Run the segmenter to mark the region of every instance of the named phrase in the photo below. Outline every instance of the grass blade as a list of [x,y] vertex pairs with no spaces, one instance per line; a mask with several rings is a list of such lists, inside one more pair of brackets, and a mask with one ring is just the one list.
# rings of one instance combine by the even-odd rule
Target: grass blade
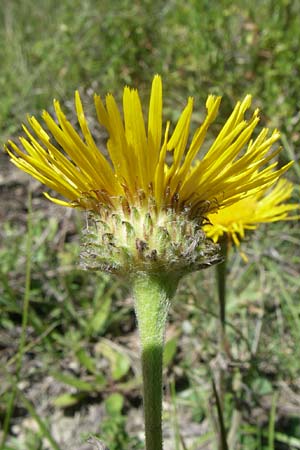
[[18,395],[20,395],[22,401],[25,407],[29,413],[35,420],[37,423],[42,434],[48,441],[50,443],[53,450],[61,450],[61,449],[55,440],[50,433],[47,427],[40,417],[39,416],[31,402],[28,400],[20,390],[18,390]]
[[30,298],[31,269],[31,257],[33,236],[32,229],[32,211],[31,192],[29,192],[28,199],[27,233],[26,248],[26,268],[25,289],[23,306],[22,323],[20,342],[17,355],[15,380],[13,386],[6,413],[3,426],[3,433],[0,446],[1,450],[4,448],[8,433],[10,421],[13,413],[15,400],[17,391],[17,384],[20,378],[20,373],[22,365],[22,361],[26,342],[26,332],[28,321],[28,314]]
[[275,432],[276,411],[277,402],[278,398],[278,392],[275,392],[272,399],[272,405],[270,413],[269,425],[268,436],[268,450],[274,450]]

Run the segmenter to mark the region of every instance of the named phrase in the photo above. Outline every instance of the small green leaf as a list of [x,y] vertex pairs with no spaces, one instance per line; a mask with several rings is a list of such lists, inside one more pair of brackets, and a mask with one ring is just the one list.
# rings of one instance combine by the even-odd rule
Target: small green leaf
[[264,395],[271,394],[273,390],[271,382],[265,378],[256,378],[252,384],[252,386],[253,390],[261,395]]
[[70,386],[74,387],[80,391],[83,391],[90,392],[96,389],[94,387],[92,384],[71,375],[62,373],[61,373],[56,372],[52,373],[52,376],[59,381]]
[[76,404],[80,401],[85,397],[85,395],[81,393],[82,394],[74,394],[66,393],[56,397],[53,401],[53,405],[58,406],[56,407],[66,408],[72,406]]
[[106,295],[106,296],[101,299],[102,300],[98,302],[99,306],[97,310],[96,314],[94,314],[89,323],[88,329],[90,334],[96,334],[94,333],[100,334],[104,331],[107,320],[110,312],[111,304],[111,296]]
[[77,358],[81,365],[87,369],[90,373],[97,374],[97,370],[95,360],[82,348],[80,348],[76,353]]
[[122,353],[121,351],[117,350],[107,343],[108,342],[103,341],[96,345],[95,350],[98,353],[102,354],[110,363],[110,367],[113,380],[118,380],[128,373],[130,366],[130,361],[126,353]]
[[109,415],[116,415],[121,414],[121,411],[123,407],[124,402],[124,398],[121,394],[117,393],[112,393],[114,394],[109,395],[105,401],[105,406],[106,410]]
[[172,361],[175,355],[177,347],[178,338],[176,337],[174,337],[166,342],[165,344],[163,358],[163,363],[164,367],[167,367]]

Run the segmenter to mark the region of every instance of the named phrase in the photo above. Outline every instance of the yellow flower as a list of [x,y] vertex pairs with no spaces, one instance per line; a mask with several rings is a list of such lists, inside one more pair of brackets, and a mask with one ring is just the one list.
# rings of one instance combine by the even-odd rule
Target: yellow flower
[[84,208],[98,212],[102,205],[108,205],[117,210],[125,205],[148,206],[149,200],[155,204],[156,213],[168,207],[175,211],[189,210],[190,215],[200,217],[223,206],[227,206],[270,185],[288,168],[290,164],[276,171],[276,162],[266,165],[278,152],[278,148],[269,152],[279,136],[277,129],[270,134],[267,129],[263,129],[255,139],[252,135],[259,121],[257,109],[248,120],[244,117],[251,104],[251,98],[248,94],[243,101],[237,103],[232,113],[206,153],[199,154],[209,127],[217,115],[221,98],[209,94],[206,104],[207,115],[188,143],[193,105],[193,98],[189,99],[172,133],[168,121],[163,134],[162,115],[162,84],[160,76],[156,75],[153,80],[146,127],[138,91],[125,86],[123,97],[123,119],[112,94],[107,94],[105,105],[99,96],[95,94],[95,105],[99,123],[108,131],[107,153],[97,146],[86,120],[79,94],[75,93],[75,104],[81,133],[75,130],[62,111],[58,101],[54,101],[56,120],[45,110],[42,115],[44,126],[34,117],[27,118],[32,131],[23,126],[27,138],[20,137],[21,148],[10,140],[6,149],[15,165],[58,193],[68,201],[52,197],[46,192],[47,198],[61,205]]
[[263,223],[274,222],[284,220],[300,219],[300,215],[290,215],[291,211],[299,210],[299,204],[283,203],[291,198],[293,188],[293,184],[285,179],[280,179],[274,188],[263,190],[247,198],[245,198],[231,205],[220,210],[216,213],[209,214],[208,219],[210,223],[204,226],[204,230],[207,236],[213,239],[215,243],[220,241],[224,235],[234,242],[235,245],[239,246],[242,239],[244,238],[246,230],[253,230]]
[[105,104],[97,94],[94,99],[98,121],[108,131],[107,151],[98,147],[86,121],[79,93],[75,93],[75,104],[80,130],[76,131],[62,111],[58,101],[54,101],[55,119],[45,110],[42,115],[44,126],[34,117],[28,117],[30,128],[23,127],[26,137],[20,137],[20,147],[10,140],[6,149],[15,165],[55,191],[66,199],[54,198],[46,193],[47,198],[61,205],[83,208],[92,212],[92,223],[87,230],[81,255],[83,267],[128,275],[138,271],[175,274],[177,279],[184,274],[217,263],[220,259],[217,245],[207,239],[201,227],[206,215],[269,187],[287,170],[291,163],[276,171],[277,162],[267,165],[280,149],[270,149],[280,136],[277,130],[269,134],[268,129],[264,129],[254,138],[253,133],[259,121],[258,109],[248,118],[244,117],[251,104],[251,98],[248,94],[242,102],[238,102],[216,138],[205,153],[203,146],[209,127],[217,116],[221,98],[209,94],[206,103],[207,113],[202,123],[189,139],[193,99],[189,99],[172,132],[168,121],[163,132],[162,109],[162,79],[157,74],[153,80],[146,126],[138,91],[125,86],[123,97],[123,116],[119,111],[114,96],[107,94]]

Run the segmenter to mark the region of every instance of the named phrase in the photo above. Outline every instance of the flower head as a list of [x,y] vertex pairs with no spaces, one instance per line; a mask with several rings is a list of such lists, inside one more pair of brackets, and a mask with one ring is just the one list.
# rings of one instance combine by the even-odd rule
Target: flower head
[[[114,262],[121,247],[123,255],[117,266],[123,265],[130,246],[135,242],[135,251],[129,251],[130,268],[133,261],[158,260],[164,251],[159,252],[164,238],[170,241],[168,257],[176,266],[185,265],[188,257],[191,270],[205,265],[206,250],[211,253],[211,245],[204,240],[200,227],[206,215],[269,187],[290,165],[275,171],[276,162],[266,165],[278,153],[278,149],[271,149],[279,137],[279,132],[264,129],[253,139],[253,133],[259,121],[258,109],[247,119],[245,115],[251,104],[250,96],[239,102],[206,153],[202,150],[208,129],[217,116],[221,98],[213,95],[208,96],[206,104],[207,113],[202,123],[189,140],[193,101],[190,97],[173,131],[168,121],[163,132],[162,115],[162,80],[157,74],[153,80],[146,126],[138,91],[125,86],[123,97],[123,118],[120,113],[113,95],[107,94],[105,104],[97,94],[94,99],[98,121],[108,131],[107,154],[98,147],[87,124],[79,94],[75,93],[75,102],[80,131],[76,131],[63,113],[58,101],[54,101],[56,120],[45,110],[42,115],[44,126],[34,117],[28,117],[30,128],[23,126],[26,137],[20,137],[21,148],[11,140],[6,149],[15,165],[58,193],[65,199],[55,198],[46,193],[47,198],[61,205],[79,207],[93,212],[97,218],[96,235],[106,242],[105,249],[112,252]],[[204,257],[196,264],[192,255],[195,249]],[[101,265],[101,251],[93,255],[94,261]],[[98,240],[93,233],[92,244],[95,250]],[[107,267],[114,267],[112,262]]]
[[232,240],[236,246],[240,246],[240,241],[244,238],[246,230],[253,230],[263,223],[274,222],[284,220],[300,219],[300,215],[290,214],[299,208],[299,204],[284,203],[290,199],[293,189],[293,184],[285,179],[280,179],[274,188],[263,190],[239,201],[214,213],[208,215],[209,224],[205,225],[204,229],[208,237],[212,238],[214,242],[219,242],[225,236]]
[[94,97],[98,121],[108,131],[109,137],[107,144],[108,159],[96,144],[89,129],[78,91],[75,95],[75,103],[81,134],[75,130],[62,111],[58,101],[54,101],[56,121],[45,110],[42,115],[47,130],[33,117],[29,117],[28,121],[33,133],[27,127],[23,127],[28,138],[21,137],[20,141],[25,151],[21,150],[14,142],[10,141],[7,150],[14,164],[67,199],[63,201],[46,194],[51,200],[66,206],[78,206],[98,212],[102,204],[110,204],[118,210],[121,198],[130,205],[148,202],[149,198],[154,201],[157,209],[171,207],[181,211],[187,207],[193,212],[202,211],[208,212],[232,203],[273,183],[286,168],[274,172],[275,163],[266,167],[266,163],[276,155],[278,150],[269,151],[279,137],[277,129],[268,137],[268,129],[263,129],[255,140],[251,138],[259,119],[257,109],[247,121],[244,116],[251,103],[249,94],[242,102],[237,103],[231,115],[206,153],[196,160],[209,128],[217,115],[221,98],[210,95],[206,101],[207,114],[202,124],[195,132],[188,147],[189,132],[194,99],[189,98],[174,130],[170,134],[170,122],[167,123],[164,135],[162,128],[162,80],[157,74],[153,80],[149,106],[147,130],[144,121],[140,99],[137,90],[125,87],[123,97],[123,119],[112,95],[108,93],[105,106],[98,94]]

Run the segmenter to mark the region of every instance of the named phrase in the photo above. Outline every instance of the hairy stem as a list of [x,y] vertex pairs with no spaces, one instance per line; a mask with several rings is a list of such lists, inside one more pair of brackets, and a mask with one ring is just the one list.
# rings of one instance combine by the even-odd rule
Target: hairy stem
[[163,446],[162,431],[162,371],[164,339],[166,322],[170,301],[176,290],[177,282],[164,274],[157,274],[137,273],[133,280],[133,291],[135,299],[135,307],[138,323],[141,346],[142,372],[143,380],[143,398],[144,406],[146,450],[162,450]]

